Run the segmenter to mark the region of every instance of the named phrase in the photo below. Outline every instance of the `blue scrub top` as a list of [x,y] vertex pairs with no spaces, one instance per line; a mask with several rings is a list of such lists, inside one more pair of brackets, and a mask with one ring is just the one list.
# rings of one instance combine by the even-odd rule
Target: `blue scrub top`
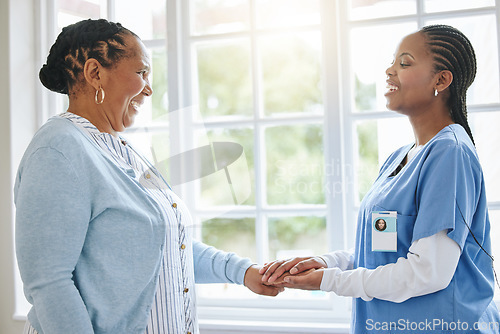
[[[500,318],[498,311],[492,300],[494,292],[494,277],[491,260],[474,240],[465,222],[469,225],[478,242],[491,254],[489,218],[482,170],[473,144],[462,126],[454,124],[444,128],[432,139],[395,175],[393,173],[405,158],[412,145],[404,146],[393,153],[384,164],[374,184],[361,203],[357,229],[354,268],[363,267],[370,269],[396,262],[399,257],[406,258],[411,244],[417,240],[447,229],[449,237],[458,243],[462,252],[456,271],[448,287],[432,294],[411,298],[401,304],[377,299],[367,302],[359,298],[353,300],[352,333],[499,333]],[[372,215],[373,211],[397,211],[397,252],[372,252]]]

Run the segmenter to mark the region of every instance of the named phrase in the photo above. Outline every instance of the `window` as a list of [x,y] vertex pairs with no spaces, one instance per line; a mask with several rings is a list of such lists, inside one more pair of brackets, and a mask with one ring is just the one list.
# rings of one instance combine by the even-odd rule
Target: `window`
[[[326,252],[329,244],[326,231],[328,210],[324,185],[326,181],[324,152],[325,142],[324,68],[321,1],[248,1],[244,0],[218,1],[197,0],[181,3],[180,8],[182,22],[181,45],[184,72],[183,79],[189,98],[187,106],[194,114],[183,124],[192,124],[192,131],[185,131],[192,138],[184,138],[185,142],[193,142],[195,147],[220,143],[236,143],[242,146],[245,163],[243,168],[228,166],[235,193],[247,195],[240,201],[226,195],[224,189],[227,185],[226,175],[208,175],[186,186],[187,202],[197,222],[196,231],[201,240],[216,247],[250,257],[257,263],[298,254],[309,255]],[[278,300],[254,295],[242,286],[223,284],[197,287],[201,317],[214,317],[219,307],[231,307],[231,317],[248,318],[248,308],[252,309],[255,318],[262,318],[262,307],[300,313],[305,303],[309,309],[331,311],[333,296],[320,292],[286,291]],[[346,316],[344,300],[339,301]],[[234,181],[246,179],[238,185]]]
[[[251,258],[257,263],[289,256],[319,254],[335,249],[345,249],[353,246],[357,213],[360,201],[377,175],[379,167],[392,151],[414,139],[411,128],[406,118],[385,109],[385,71],[401,38],[425,25],[439,22],[456,26],[470,38],[476,50],[479,71],[468,97],[470,122],[486,179],[493,239],[500,239],[500,191],[493,185],[500,184],[500,167],[496,162],[500,137],[494,126],[500,122],[499,11],[494,0],[469,1],[461,0],[346,0],[151,0],[138,1],[89,0],[58,0],[47,14],[47,23],[58,22],[46,34],[49,46],[61,27],[84,18],[102,17],[119,22],[141,36],[151,55],[153,68],[152,79],[154,94],[126,136],[165,172],[175,190],[184,198],[192,213],[197,237],[207,243]],[[220,318],[220,313],[241,319],[266,318],[305,321],[348,321],[350,301],[326,293],[288,290],[277,298],[258,297],[240,286],[222,285],[198,286],[200,313],[203,318]],[[52,95],[47,95],[47,110],[64,111],[64,104]],[[497,241],[493,247],[493,254],[500,254]],[[204,167],[192,172],[194,165]]]

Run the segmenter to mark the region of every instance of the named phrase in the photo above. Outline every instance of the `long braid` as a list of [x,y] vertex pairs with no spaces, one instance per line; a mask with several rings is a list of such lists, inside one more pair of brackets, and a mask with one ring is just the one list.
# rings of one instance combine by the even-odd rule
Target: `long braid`
[[436,72],[444,70],[448,70],[452,72],[453,76],[453,80],[449,87],[450,95],[448,101],[452,119],[455,123],[459,124],[465,129],[474,144],[474,140],[467,119],[466,94],[467,90],[474,80],[476,74],[477,68],[475,53],[471,43],[465,35],[454,27],[443,25],[429,25],[420,30],[426,36],[430,50],[434,56]]

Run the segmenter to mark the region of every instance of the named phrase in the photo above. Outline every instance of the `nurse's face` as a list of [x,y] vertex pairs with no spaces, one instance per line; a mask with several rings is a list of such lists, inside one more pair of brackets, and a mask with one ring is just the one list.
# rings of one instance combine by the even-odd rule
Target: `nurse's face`
[[425,110],[433,100],[434,96],[434,89],[436,82],[436,73],[433,68],[433,58],[429,51],[423,33],[417,32],[404,38],[399,45],[396,51],[394,60],[392,64],[386,71],[388,77],[387,84],[387,91],[385,94],[388,109],[407,115],[417,114],[419,110]]

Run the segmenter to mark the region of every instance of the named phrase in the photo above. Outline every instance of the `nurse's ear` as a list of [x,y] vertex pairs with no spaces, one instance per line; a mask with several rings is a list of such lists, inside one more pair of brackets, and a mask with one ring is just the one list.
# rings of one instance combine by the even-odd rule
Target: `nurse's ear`
[[443,70],[439,72],[437,72],[435,78],[436,84],[434,88],[437,93],[439,94],[446,90],[451,84],[453,81],[453,75],[451,71],[447,70]]

